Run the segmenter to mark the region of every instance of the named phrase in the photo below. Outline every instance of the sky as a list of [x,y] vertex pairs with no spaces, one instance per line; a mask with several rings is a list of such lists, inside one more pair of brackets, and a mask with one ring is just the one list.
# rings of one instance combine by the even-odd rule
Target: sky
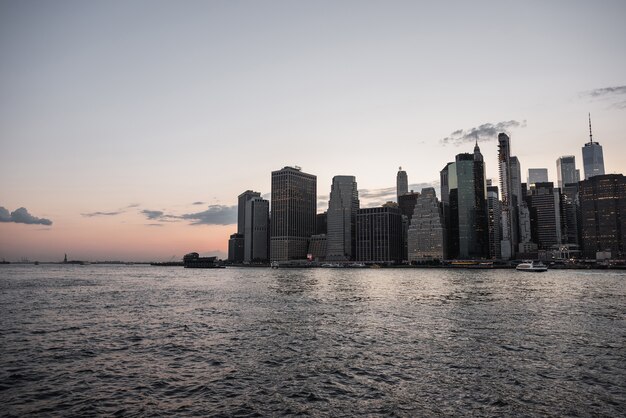
[[356,175],[362,207],[375,206],[395,197],[395,180],[399,165],[408,173],[411,190],[438,184],[439,171],[459,153],[471,152],[477,139],[485,158],[488,177],[497,181],[497,131],[510,134],[512,154],[519,156],[524,180],[528,168],[548,168],[551,181],[556,181],[556,158],[573,154],[582,173],[581,147],[589,140],[588,112],[592,118],[594,139],[603,146],[606,172],[626,174],[626,3],[622,1],[467,1],[435,2],[407,1],[63,1],[0,1],[0,259],[60,261],[66,252],[69,259],[146,261],[177,259],[190,252],[226,257],[228,235],[235,232],[237,195],[250,188],[269,198],[271,171],[295,165],[318,177],[318,212],[325,210],[333,175]]

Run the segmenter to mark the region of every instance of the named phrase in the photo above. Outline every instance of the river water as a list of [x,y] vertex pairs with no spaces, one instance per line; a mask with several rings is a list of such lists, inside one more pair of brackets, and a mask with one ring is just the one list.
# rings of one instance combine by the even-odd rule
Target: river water
[[0,414],[5,416],[114,415],[124,416],[169,415],[278,416],[282,415],[509,416],[622,416],[626,415],[626,272],[596,271],[550,271],[539,275],[506,270],[486,271],[419,269],[276,269],[237,268],[202,270],[146,266],[0,265]]

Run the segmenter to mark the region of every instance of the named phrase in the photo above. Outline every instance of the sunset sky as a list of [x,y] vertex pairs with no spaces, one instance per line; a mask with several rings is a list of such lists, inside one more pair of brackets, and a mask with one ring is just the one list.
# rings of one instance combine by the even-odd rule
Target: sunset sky
[[502,129],[511,135],[512,151],[521,161],[524,180],[528,168],[548,168],[550,179],[556,182],[556,158],[573,154],[582,173],[581,147],[589,140],[587,113],[591,112],[594,137],[603,147],[606,173],[626,173],[626,3],[622,1],[485,1],[465,2],[370,1],[0,1],[0,259],[59,261],[66,252],[71,260],[167,260],[192,251],[225,257],[228,236],[236,230],[236,198],[248,188],[269,196],[271,171],[293,164],[318,177],[319,212],[325,209],[333,175],[355,175],[363,206],[373,206],[395,197],[395,178],[399,165],[407,171],[412,189],[438,184],[439,171],[460,152],[471,152],[477,137],[486,161],[488,177],[497,180],[496,133]]

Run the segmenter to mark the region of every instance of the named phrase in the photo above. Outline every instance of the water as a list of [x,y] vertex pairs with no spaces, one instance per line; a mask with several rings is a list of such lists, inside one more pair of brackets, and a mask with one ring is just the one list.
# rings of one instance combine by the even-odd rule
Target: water
[[243,269],[191,270],[142,266],[118,266],[0,265],[0,414],[7,416],[68,415],[233,415],[237,416],[316,415],[361,415],[438,416],[444,415],[523,416],[624,416],[626,412],[626,272],[555,271],[539,274],[498,271],[395,269],[322,269],[300,270]]

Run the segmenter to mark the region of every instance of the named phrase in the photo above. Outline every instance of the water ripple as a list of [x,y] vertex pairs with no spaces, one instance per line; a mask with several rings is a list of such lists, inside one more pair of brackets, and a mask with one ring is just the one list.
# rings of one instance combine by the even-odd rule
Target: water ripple
[[530,278],[507,271],[458,271],[414,269],[382,270],[278,270],[262,269],[190,270],[141,266],[0,266],[0,402],[3,416],[95,415],[130,416],[164,415],[253,416],[316,415],[454,416],[459,415],[500,416],[624,416],[626,412],[626,275],[618,272],[553,271]]

